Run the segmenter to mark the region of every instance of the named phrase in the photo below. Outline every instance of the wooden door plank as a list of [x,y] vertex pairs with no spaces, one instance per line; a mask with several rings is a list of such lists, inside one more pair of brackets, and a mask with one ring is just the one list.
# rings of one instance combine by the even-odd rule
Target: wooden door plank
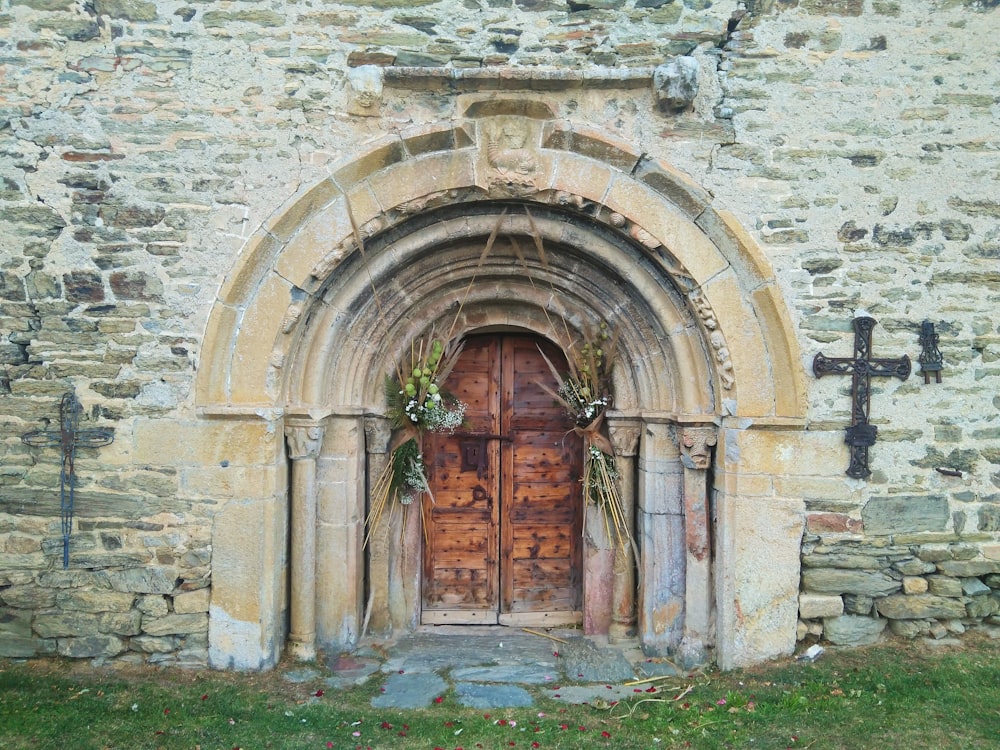
[[[443,622],[460,623],[495,622],[499,596],[499,567],[497,547],[499,444],[485,444],[485,459],[470,470],[463,452],[462,439],[454,435],[430,434],[425,437],[425,455],[434,457],[428,463],[428,479],[434,492],[434,502],[425,497],[425,534],[422,621],[426,623]],[[494,337],[475,337],[466,343],[461,356],[443,387],[467,405],[464,431],[494,434],[498,431],[499,373],[499,340]]]
[[[558,386],[539,350],[539,339],[524,337],[505,338],[502,360],[503,393],[502,428],[514,438],[503,458],[502,490],[505,501],[501,525],[502,569],[501,621],[514,615],[566,613],[566,622],[575,622],[582,603],[581,581],[582,547],[582,512],[579,480],[583,446],[568,417],[540,383],[553,390]],[[566,363],[560,351],[545,342],[545,356],[558,367]],[[537,622],[552,621],[543,616]]]

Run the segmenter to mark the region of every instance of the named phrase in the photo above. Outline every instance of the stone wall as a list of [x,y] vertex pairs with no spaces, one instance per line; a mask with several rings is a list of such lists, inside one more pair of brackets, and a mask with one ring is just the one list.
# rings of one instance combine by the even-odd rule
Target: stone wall
[[[871,411],[879,432],[868,482],[845,478],[846,453],[838,438],[851,413],[846,379],[828,377],[811,385],[809,432],[831,436],[828,463],[805,466],[780,453],[759,456],[764,495],[802,499],[806,508],[801,609],[804,633],[861,625],[910,635],[995,617],[1000,559],[1000,325],[996,318],[1000,160],[995,125],[1000,113],[994,49],[1000,18],[995,2],[870,0],[632,0],[389,0],[200,2],[125,0],[0,0],[4,71],[0,92],[0,656],[56,653],[203,664],[207,651],[213,528],[255,497],[280,503],[287,477],[276,463],[281,439],[267,413],[250,428],[197,414],[191,393],[208,315],[219,288],[249,239],[291,196],[318,183],[372,140],[454,117],[458,95],[474,89],[540,92],[561,117],[602,128],[684,172],[731,210],[773,264],[798,330],[806,371],[814,354],[850,355],[850,319],[861,309],[876,317],[875,356],[916,355],[920,320],[936,321],[945,358],[943,384],[878,382]],[[83,425],[114,428],[114,444],[78,453],[77,505],[69,570],[61,570],[57,450],[23,446],[20,434],[55,424],[59,397],[72,385],[86,408]],[[653,70],[677,55],[694,71],[698,95],[684,111],[673,111],[652,88]],[[225,532],[252,539],[258,528]]]

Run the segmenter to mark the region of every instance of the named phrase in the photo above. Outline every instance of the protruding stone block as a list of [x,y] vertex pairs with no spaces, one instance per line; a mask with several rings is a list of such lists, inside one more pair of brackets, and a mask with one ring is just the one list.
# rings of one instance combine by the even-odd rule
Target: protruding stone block
[[695,58],[688,56],[678,56],[656,68],[654,72],[653,85],[654,94],[660,111],[666,113],[679,113],[687,109],[693,104],[698,92],[698,76],[701,66]]
[[895,594],[884,598],[876,602],[876,608],[880,615],[893,619],[901,619],[960,618],[966,615],[965,607],[960,600],[946,597],[940,597],[928,594],[908,595]]
[[853,615],[844,615],[839,617],[827,618],[824,622],[824,635],[827,640],[835,645],[854,646],[871,645],[878,641],[887,624],[887,620]]
[[841,596],[825,595],[802,593],[799,597],[799,617],[804,620],[817,618],[836,617],[844,614],[844,603]]

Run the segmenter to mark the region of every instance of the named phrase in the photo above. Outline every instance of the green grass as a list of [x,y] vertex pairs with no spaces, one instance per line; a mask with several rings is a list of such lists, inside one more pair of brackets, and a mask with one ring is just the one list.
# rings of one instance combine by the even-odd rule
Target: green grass
[[478,711],[460,707],[449,692],[428,710],[390,711],[371,708],[370,700],[379,690],[378,679],[348,691],[329,691],[322,682],[292,685],[282,680],[281,671],[252,675],[129,667],[97,669],[81,663],[52,660],[0,663],[0,748],[182,748],[208,750],[275,748],[431,750],[527,748],[553,749],[776,748],[914,750],[948,748],[1000,748],[1000,642],[968,636],[959,647],[892,646],[828,653],[814,664],[785,660],[747,671],[698,673],[657,683],[657,692],[636,692],[635,698],[614,705],[570,706],[544,696],[553,690],[540,688],[535,708]]

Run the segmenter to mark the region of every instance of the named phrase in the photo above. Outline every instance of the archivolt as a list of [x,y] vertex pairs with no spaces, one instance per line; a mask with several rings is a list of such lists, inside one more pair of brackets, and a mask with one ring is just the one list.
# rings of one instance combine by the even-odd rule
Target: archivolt
[[[607,319],[622,335],[616,386],[617,408],[692,418],[728,414],[755,418],[802,418],[804,388],[794,338],[770,268],[730,215],[713,207],[709,196],[665,166],[625,152],[615,140],[559,122],[558,132],[533,122],[523,130],[538,133],[530,174],[511,187],[490,170],[496,155],[485,138],[492,124],[488,118],[387,141],[290,202],[257,237],[224,284],[209,321],[198,379],[197,402],[207,413],[281,408],[300,413],[380,411],[383,378],[412,339],[434,327],[441,334],[451,327],[459,301],[468,293],[455,333],[501,328],[529,330],[564,342]],[[500,220],[500,235],[492,251],[480,266],[482,247]],[[364,253],[357,247],[355,225],[364,237]],[[536,236],[543,242],[544,261],[534,246]]]

